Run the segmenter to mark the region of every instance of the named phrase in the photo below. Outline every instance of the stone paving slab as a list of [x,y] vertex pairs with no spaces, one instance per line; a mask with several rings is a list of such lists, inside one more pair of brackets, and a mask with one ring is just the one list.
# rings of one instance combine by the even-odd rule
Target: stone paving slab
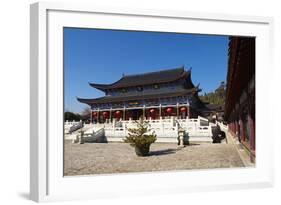
[[162,171],[175,170],[203,169],[218,168],[223,168],[244,167],[244,164],[239,155],[234,144],[194,144],[180,149],[176,144],[170,143],[155,143],[151,145],[151,149],[150,156],[146,157],[138,157],[135,153],[134,148],[125,143],[95,143],[73,144],[67,139],[64,146],[64,176],[84,175],[118,173],[137,172]]

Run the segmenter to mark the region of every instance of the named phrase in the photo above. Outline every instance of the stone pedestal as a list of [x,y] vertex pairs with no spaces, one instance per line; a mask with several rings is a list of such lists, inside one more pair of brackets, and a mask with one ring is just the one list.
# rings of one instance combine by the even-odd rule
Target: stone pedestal
[[180,147],[184,147],[184,142],[185,130],[180,128],[178,132],[179,146]]
[[72,140],[72,143],[78,143],[79,141],[79,134],[77,134],[75,139]]
[[82,134],[81,134],[79,138],[78,144],[79,143],[80,144],[84,144],[84,138]]

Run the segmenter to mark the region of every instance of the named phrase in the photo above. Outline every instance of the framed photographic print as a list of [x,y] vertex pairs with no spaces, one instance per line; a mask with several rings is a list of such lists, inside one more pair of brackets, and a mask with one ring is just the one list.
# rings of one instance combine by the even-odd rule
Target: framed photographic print
[[270,129],[270,115],[265,108],[271,105],[268,88],[261,83],[270,80],[271,73],[272,19],[268,17],[258,17],[195,13],[189,12],[107,8],[97,8],[92,5],[83,5],[48,3],[31,4],[31,124],[30,150],[31,169],[30,198],[35,201],[65,200],[165,193],[273,186],[273,173],[272,148],[273,141]]

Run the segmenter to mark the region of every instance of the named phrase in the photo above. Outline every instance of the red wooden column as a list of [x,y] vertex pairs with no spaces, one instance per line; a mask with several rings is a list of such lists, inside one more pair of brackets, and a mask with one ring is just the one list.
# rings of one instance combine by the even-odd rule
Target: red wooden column
[[230,132],[232,132],[232,123],[231,121],[229,128],[230,128]]
[[248,120],[250,131],[250,148],[253,150],[255,150],[255,123],[251,116],[249,114],[248,116]]
[[235,120],[235,129],[236,127],[235,131],[236,129],[235,136],[238,137],[239,133],[239,124],[237,120]]
[[239,138],[241,141],[245,141],[245,136],[243,122],[241,116],[239,118],[240,132]]
[[96,116],[96,120],[98,124],[99,122],[99,110],[95,112],[98,114]]
[[112,122],[112,108],[110,108],[110,122]]
[[236,126],[235,121],[232,121],[232,130],[231,130],[233,137],[237,136],[235,135],[236,131]]

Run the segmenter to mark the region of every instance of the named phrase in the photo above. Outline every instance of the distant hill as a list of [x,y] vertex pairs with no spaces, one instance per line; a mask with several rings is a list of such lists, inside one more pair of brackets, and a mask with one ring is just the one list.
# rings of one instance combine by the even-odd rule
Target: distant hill
[[204,103],[212,105],[215,105],[219,107],[224,107],[225,101],[226,90],[226,86],[224,81],[222,81],[217,89],[213,92],[208,93],[204,93],[204,95],[200,95],[199,97]]

